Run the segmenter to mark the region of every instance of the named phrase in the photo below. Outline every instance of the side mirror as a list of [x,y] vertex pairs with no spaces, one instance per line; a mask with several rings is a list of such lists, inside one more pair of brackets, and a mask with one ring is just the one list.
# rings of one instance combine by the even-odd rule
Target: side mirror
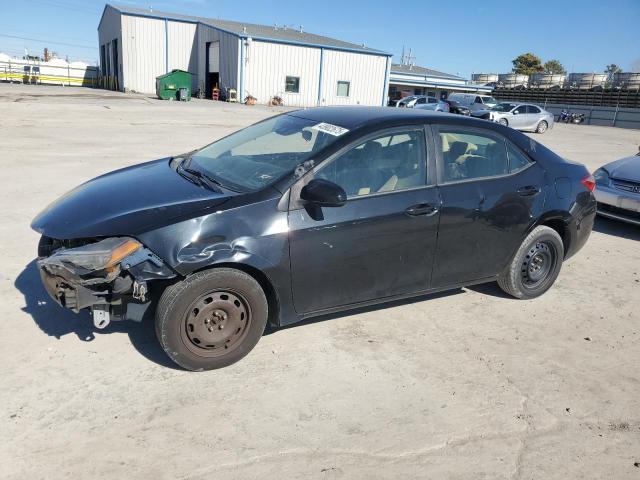
[[519,112],[517,110],[513,110],[515,111],[511,112],[513,115],[517,115]]
[[347,199],[347,195],[343,188],[332,182],[322,179],[315,179],[310,181],[307,185],[303,187],[300,194],[300,198],[305,201],[322,207],[339,207],[344,205]]

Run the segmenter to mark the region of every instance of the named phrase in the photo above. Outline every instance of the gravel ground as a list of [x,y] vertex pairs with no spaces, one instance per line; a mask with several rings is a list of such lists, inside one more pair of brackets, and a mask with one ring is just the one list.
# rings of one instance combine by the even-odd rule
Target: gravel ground
[[[33,262],[39,235],[29,229],[30,219],[50,202],[80,182],[119,167],[190,150],[280,110],[195,100],[185,104],[89,89],[0,85],[0,139],[1,169],[0,256],[4,262],[0,283],[1,386],[0,395],[0,478],[59,478],[303,478],[602,479],[640,478],[640,228],[599,219],[589,242],[581,252],[565,264],[555,287],[535,301],[515,301],[490,284],[359,311],[273,332],[262,339],[254,351],[240,363],[222,370],[196,374],[175,369],[159,349],[149,324],[120,323],[96,332],[86,315],[75,315],[51,304],[41,286]],[[639,131],[575,125],[559,125],[537,139],[562,155],[585,163],[590,169],[638,150]]]

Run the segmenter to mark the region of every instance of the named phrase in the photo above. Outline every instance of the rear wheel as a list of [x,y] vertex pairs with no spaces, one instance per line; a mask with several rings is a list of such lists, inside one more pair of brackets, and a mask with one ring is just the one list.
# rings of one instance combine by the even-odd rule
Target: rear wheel
[[548,128],[548,126],[547,122],[543,120],[538,123],[536,130],[537,133],[541,134],[545,132]]
[[505,292],[519,299],[529,299],[537,297],[546,292],[554,283],[560,272],[564,255],[564,249],[561,237],[555,230],[546,226],[538,226],[526,237],[510,263],[498,279],[498,283]]
[[167,288],[160,299],[156,312],[156,332],[163,349],[174,362],[188,370],[206,370],[220,368],[236,362],[245,356],[258,342],[264,331],[268,315],[268,304],[264,293],[258,282],[251,276],[241,271],[227,268],[220,268],[197,273]]

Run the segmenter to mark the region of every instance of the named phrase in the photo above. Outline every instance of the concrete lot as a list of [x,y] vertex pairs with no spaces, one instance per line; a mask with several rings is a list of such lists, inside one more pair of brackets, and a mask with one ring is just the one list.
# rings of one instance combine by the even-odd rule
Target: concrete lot
[[[30,219],[51,201],[79,183],[119,167],[193,149],[278,110],[200,101],[182,104],[95,90],[0,84],[0,202],[0,257],[4,261],[0,283],[0,365],[0,478],[217,478],[344,478],[563,479],[640,478],[640,228],[598,219],[590,241],[578,255],[566,263],[555,287],[536,301],[508,299],[493,283],[272,332],[242,362],[222,370],[197,374],[174,369],[158,346],[149,324],[120,323],[96,332],[86,315],[77,316],[51,304],[39,283],[34,264],[38,235],[29,228]],[[591,170],[611,160],[637,152],[640,131],[562,124],[537,139],[562,155],[586,163]]]

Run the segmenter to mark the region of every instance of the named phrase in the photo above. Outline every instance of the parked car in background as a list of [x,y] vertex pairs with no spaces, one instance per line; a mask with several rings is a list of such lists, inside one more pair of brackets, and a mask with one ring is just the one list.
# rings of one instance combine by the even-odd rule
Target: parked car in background
[[503,102],[490,109],[484,110],[479,110],[471,113],[472,116],[483,119],[493,121],[518,130],[529,131],[534,131],[538,133],[543,133],[554,125],[554,115],[538,106],[531,104],[527,104],[516,102]]
[[470,109],[466,106],[463,105],[459,102],[448,97],[445,101],[449,106],[449,112],[451,113],[463,115],[468,116],[470,115]]
[[427,110],[442,111],[448,112],[448,104],[432,96],[420,95],[414,95],[412,96],[406,97],[397,102],[396,107],[403,108],[414,108],[419,107]]
[[445,101],[440,100],[434,97],[427,97],[427,103],[416,103],[413,108],[424,110],[428,110],[448,113],[450,110],[449,104]]
[[239,361],[257,344],[267,324],[283,327],[307,318],[473,284],[497,281],[502,289],[514,298],[531,299],[543,294],[554,284],[564,262],[582,248],[591,233],[596,207],[593,178],[583,165],[568,162],[518,131],[494,123],[418,110],[375,107],[325,107],[288,112],[262,121],[190,153],[130,166],[87,181],[53,202],[33,220],[32,227],[42,235],[38,249],[38,266],[45,288],[55,302],[72,311],[91,309],[95,328],[103,328],[114,320],[141,320],[146,312],[155,312],[155,331],[161,346],[173,361],[190,371],[217,368]]
[[595,193],[597,204],[597,213],[602,216],[635,224],[640,226],[640,158],[637,154],[607,164],[595,171],[594,175],[597,186]]
[[462,93],[450,93],[447,100],[455,101],[464,106],[470,109],[471,113],[477,110],[486,110],[498,104],[498,102],[493,96],[485,95]]

